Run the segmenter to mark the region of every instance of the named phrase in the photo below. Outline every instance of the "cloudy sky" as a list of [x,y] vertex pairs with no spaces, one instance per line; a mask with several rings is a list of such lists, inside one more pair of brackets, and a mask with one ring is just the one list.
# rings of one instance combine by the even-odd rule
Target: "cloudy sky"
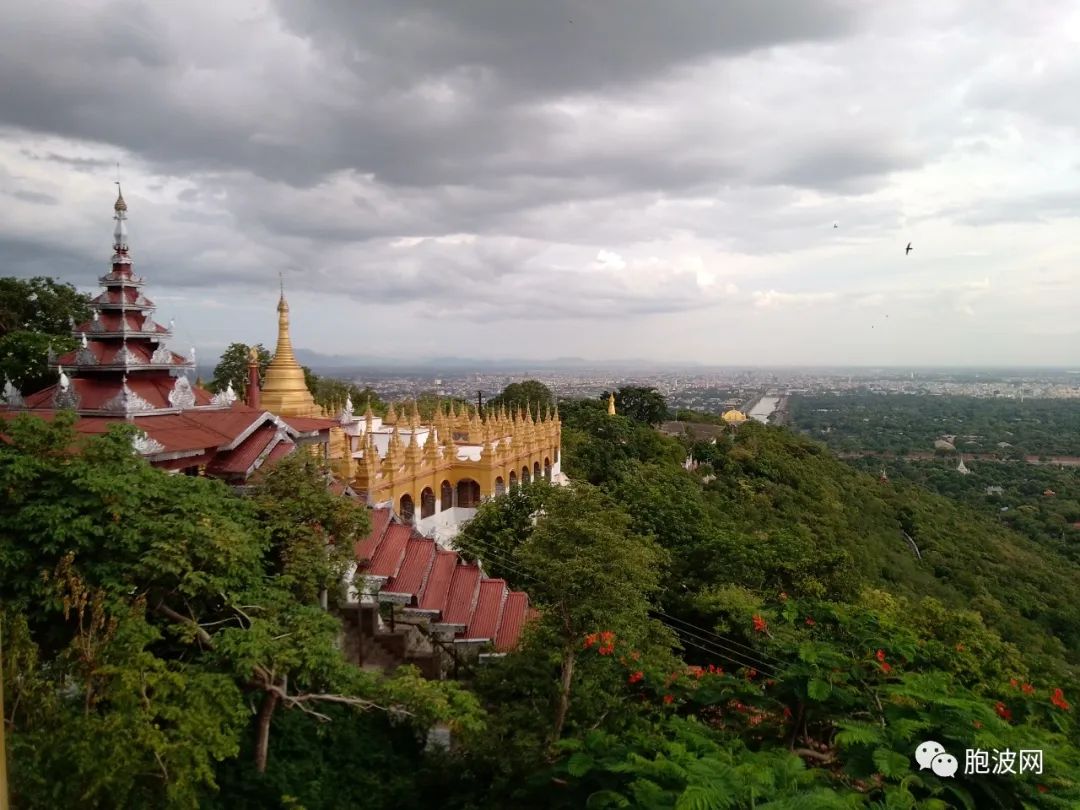
[[195,344],[204,359],[232,341],[273,343],[278,275],[284,273],[298,347],[344,355],[694,360],[712,364],[1080,364],[1080,104],[1080,3],[1057,0],[671,0],[312,0],[192,0],[181,5],[120,0],[51,1],[0,5],[0,275],[54,275],[89,289],[109,259],[116,162],[120,162],[136,268],[148,278],[160,320],[176,317],[181,346]]

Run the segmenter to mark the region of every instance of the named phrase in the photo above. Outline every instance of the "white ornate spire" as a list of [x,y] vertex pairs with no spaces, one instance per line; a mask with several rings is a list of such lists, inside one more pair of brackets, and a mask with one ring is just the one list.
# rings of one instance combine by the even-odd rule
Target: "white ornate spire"
[[127,217],[126,213],[127,209],[126,203],[123,199],[119,181],[117,181],[118,191],[118,197],[114,205],[114,219],[116,223],[114,230],[114,249],[118,254],[128,250],[128,234],[126,222]]
[[66,391],[70,386],[70,379],[64,371],[62,367],[58,365],[59,385],[61,389]]

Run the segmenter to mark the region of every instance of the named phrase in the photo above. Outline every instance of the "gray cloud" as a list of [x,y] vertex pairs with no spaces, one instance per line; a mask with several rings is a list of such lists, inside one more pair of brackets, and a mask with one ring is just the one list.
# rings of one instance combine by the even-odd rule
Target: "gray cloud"
[[[989,11],[973,0],[916,3],[904,8],[845,0],[688,0],[664,5],[644,0],[558,0],[535,2],[384,0],[307,3],[261,0],[242,6],[195,0],[182,12],[129,0],[95,0],[61,8],[8,4],[0,16],[0,171],[7,211],[0,229],[0,263],[14,274],[47,272],[89,287],[108,253],[113,163],[122,161],[137,265],[165,295],[179,301],[240,301],[274,285],[278,271],[328,302],[323,342],[358,325],[348,308],[392,307],[398,332],[422,332],[434,317],[442,330],[553,319],[581,325],[559,337],[564,354],[596,323],[632,319],[642,340],[667,317],[740,319],[749,331],[795,306],[803,318],[831,306],[839,318],[873,311],[880,299],[927,313],[979,312],[1000,288],[971,292],[959,285],[1017,266],[1026,251],[1057,272],[1071,260],[1064,252],[1044,255],[1051,231],[1025,248],[997,229],[1017,223],[1054,229],[1079,213],[1064,172],[1076,171],[1070,140],[1076,113],[1059,96],[1080,68],[1071,51],[1031,44],[1062,40],[1062,14],[1053,3],[1006,1]],[[893,294],[906,283],[961,291],[916,299]],[[224,326],[197,308],[188,315],[217,336]],[[916,258],[900,263],[897,243],[918,241]],[[783,341],[791,324],[772,325],[765,341]],[[1025,155],[1057,162],[1039,173]],[[672,345],[654,334],[646,348]]]

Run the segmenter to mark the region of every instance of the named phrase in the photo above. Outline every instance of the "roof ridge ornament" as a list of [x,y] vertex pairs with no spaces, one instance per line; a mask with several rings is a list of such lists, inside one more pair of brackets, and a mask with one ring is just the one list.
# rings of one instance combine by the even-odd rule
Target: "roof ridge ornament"
[[173,387],[168,396],[169,401],[172,406],[179,410],[190,409],[196,407],[196,399],[194,391],[186,376],[178,376]]
[[231,379],[229,381],[227,387],[224,391],[218,392],[211,397],[211,404],[215,405],[228,407],[237,401],[238,397],[233,387]]
[[7,406],[13,408],[20,408],[25,407],[25,402],[20,392],[14,385],[6,375],[2,393],[0,396],[0,401]]

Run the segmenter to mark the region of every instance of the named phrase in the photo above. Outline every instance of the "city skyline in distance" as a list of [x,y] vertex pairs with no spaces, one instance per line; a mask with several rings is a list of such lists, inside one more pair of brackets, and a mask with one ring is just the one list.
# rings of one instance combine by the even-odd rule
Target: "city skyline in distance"
[[1080,113],[1063,104],[1080,59],[1070,42],[1080,29],[1080,13],[1066,6],[919,2],[900,8],[827,0],[734,5],[719,18],[713,4],[689,3],[668,10],[636,0],[634,14],[572,1],[491,10],[422,2],[303,6],[258,0],[242,9],[195,1],[184,12],[95,0],[54,12],[13,5],[0,13],[0,161],[5,216],[0,225],[0,274],[54,276],[90,291],[108,258],[112,185],[119,173],[128,202],[134,267],[153,284],[159,319],[177,321],[177,349],[197,346],[202,364],[231,342],[273,344],[279,272],[284,275],[296,344],[325,355],[410,363],[450,358],[492,363],[574,358],[594,364],[797,366],[976,366],[1065,367],[1080,365],[1080,329],[1072,311],[1080,295],[1076,135]]

